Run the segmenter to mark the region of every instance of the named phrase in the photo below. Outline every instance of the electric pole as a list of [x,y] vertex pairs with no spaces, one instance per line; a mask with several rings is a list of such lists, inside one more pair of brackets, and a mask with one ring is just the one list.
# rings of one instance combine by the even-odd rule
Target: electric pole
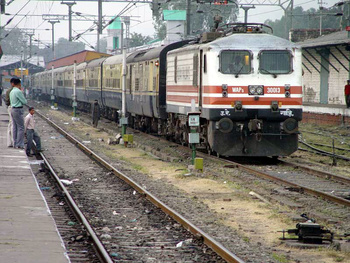
[[76,2],[61,2],[61,4],[66,4],[68,7],[69,24],[69,40],[71,43],[72,39],[72,6],[76,4]]
[[55,20],[50,20],[47,22],[51,23],[52,27],[52,48],[53,56],[53,60],[56,59],[55,51],[54,42],[54,26],[56,23],[60,23],[61,22],[57,20],[53,21]]

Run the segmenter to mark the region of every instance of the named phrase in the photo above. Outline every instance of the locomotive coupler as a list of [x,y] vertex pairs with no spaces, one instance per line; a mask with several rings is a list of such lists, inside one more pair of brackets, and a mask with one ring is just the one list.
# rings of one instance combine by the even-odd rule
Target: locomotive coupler
[[248,128],[250,132],[256,135],[256,139],[257,141],[261,141],[262,137],[263,121],[258,119],[251,119],[248,124]]

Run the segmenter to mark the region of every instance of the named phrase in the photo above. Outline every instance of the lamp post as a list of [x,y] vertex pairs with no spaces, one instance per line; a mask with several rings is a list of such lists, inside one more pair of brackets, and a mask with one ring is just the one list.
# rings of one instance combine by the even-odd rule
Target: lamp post
[[56,59],[54,44],[54,26],[56,23],[60,23],[60,21],[56,20],[50,20],[47,22],[51,23],[52,27],[52,45],[53,59]]

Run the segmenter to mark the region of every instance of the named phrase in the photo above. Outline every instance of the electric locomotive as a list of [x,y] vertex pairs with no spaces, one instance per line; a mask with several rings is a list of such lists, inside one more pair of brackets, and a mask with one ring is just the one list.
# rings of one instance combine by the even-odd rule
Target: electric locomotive
[[211,42],[206,39],[221,36],[221,32],[209,33],[201,43],[186,46],[169,52],[167,58],[167,110],[169,117],[177,127],[171,130],[174,135],[186,142],[189,130],[185,116],[191,109],[191,101],[195,102],[196,110],[201,112],[201,120],[200,133],[202,146],[221,155],[228,156],[287,156],[298,149],[298,122],[302,117],[302,85],[301,50],[293,43],[266,33],[264,24],[232,24],[226,28],[227,37],[220,37]]

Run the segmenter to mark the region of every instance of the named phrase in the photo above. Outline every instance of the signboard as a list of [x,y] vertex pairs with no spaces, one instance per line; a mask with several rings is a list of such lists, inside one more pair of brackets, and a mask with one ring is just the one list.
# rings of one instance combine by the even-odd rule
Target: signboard
[[350,26],[346,26],[346,31],[350,31]]
[[189,126],[191,127],[195,126],[199,126],[199,115],[189,115],[188,118]]
[[189,143],[194,144],[198,144],[200,140],[199,139],[199,133],[189,133]]
[[[26,75],[27,76],[29,72],[28,73],[28,69],[22,69],[24,70],[16,69],[15,70],[14,74],[17,76]],[[22,70],[22,74],[21,72]]]

